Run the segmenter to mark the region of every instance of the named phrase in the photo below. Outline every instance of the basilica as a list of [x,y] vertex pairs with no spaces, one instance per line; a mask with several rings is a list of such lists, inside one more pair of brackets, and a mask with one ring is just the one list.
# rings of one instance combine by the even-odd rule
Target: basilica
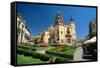
[[58,11],[55,17],[56,20],[55,21],[54,25],[49,27],[48,29],[42,32],[40,36],[41,36],[41,43],[43,43],[53,45],[76,45],[77,43],[76,32],[75,27],[75,23],[73,18],[71,17],[67,26],[66,24],[65,26],[64,22],[63,17],[60,11]]

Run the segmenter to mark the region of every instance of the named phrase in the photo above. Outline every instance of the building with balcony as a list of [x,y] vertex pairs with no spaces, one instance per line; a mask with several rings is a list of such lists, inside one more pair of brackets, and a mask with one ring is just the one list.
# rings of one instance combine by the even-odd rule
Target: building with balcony
[[18,44],[23,43],[30,43],[31,41],[31,33],[26,25],[25,21],[22,17],[21,15],[17,15],[17,42]]

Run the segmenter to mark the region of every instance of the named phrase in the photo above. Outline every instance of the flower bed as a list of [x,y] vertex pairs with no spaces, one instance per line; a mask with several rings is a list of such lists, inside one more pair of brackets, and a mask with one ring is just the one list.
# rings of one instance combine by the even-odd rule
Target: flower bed
[[40,46],[47,47],[49,45],[47,43],[44,43],[40,44]]

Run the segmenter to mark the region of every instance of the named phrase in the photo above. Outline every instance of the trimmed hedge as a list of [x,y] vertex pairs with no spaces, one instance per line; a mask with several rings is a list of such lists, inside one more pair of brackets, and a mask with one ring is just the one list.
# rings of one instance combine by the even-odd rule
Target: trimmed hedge
[[58,57],[55,59],[55,63],[60,63],[71,62],[70,59],[62,58],[63,57]]
[[25,51],[23,50],[25,49],[17,48],[17,53],[20,54],[24,54]]
[[33,53],[33,55],[32,56],[36,58],[38,58],[44,61],[48,61],[52,56],[46,55],[48,54],[44,54],[36,53],[37,52]]
[[67,47],[60,49],[62,48],[53,48],[46,51],[46,54],[53,55],[53,56],[57,56],[70,59],[73,60],[74,54],[75,51],[78,46],[65,46]]
[[[19,48],[17,48],[17,53],[20,54],[24,54],[26,56],[31,56],[35,58],[37,58],[44,61],[48,61],[50,59],[54,57],[46,54],[43,54],[32,51]],[[70,60],[62,57],[56,57],[54,64],[55,63],[59,63],[70,62]]]
[[17,48],[17,53],[20,54],[24,54],[26,56],[31,56],[35,58],[38,58],[44,61],[50,60],[49,59],[53,56],[46,55],[48,54],[43,54],[32,51],[28,50],[20,49],[22,48]]
[[36,49],[30,46],[16,46],[19,48],[26,49],[24,50],[29,50],[36,51]]
[[73,59],[74,56],[73,55],[69,55],[64,53],[59,53],[50,51],[46,51],[46,53],[51,55],[58,56],[70,59]]

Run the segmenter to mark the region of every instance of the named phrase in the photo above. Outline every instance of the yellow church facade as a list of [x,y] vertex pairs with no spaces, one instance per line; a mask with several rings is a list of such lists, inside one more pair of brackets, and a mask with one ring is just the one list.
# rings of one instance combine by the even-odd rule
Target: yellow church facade
[[57,12],[57,14],[55,18],[56,18],[54,26],[50,26],[48,29],[41,33],[41,39],[42,41],[40,42],[52,45],[76,45],[77,43],[76,32],[75,27],[75,23],[73,18],[71,17],[68,25],[65,25],[64,22],[63,17],[60,12]]

